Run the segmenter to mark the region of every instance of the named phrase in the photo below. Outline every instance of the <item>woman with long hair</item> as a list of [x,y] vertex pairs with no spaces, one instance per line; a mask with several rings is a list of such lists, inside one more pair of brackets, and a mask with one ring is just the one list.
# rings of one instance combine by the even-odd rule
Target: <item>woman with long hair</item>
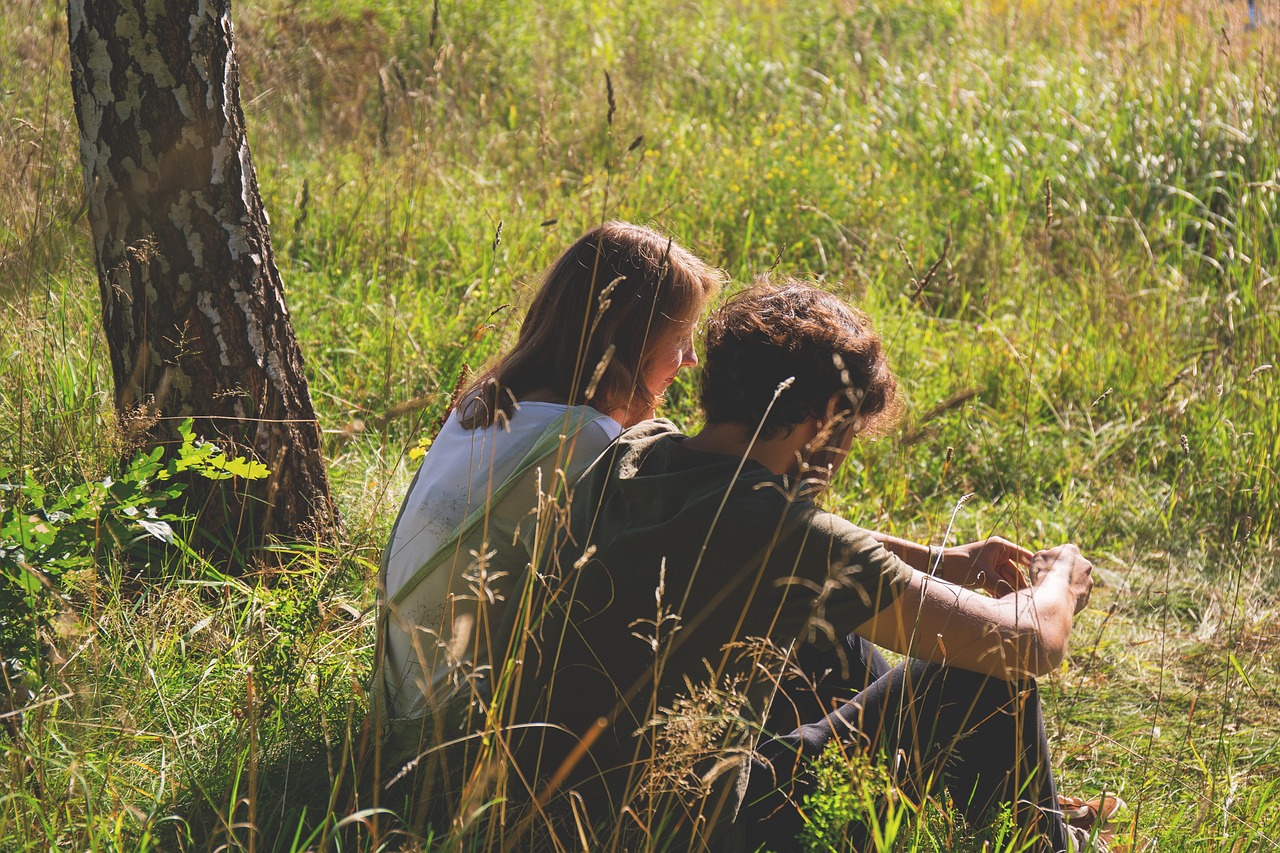
[[680,369],[697,363],[692,342],[697,318],[722,281],[722,275],[665,236],[642,226],[610,221],[585,233],[553,263],[533,298],[514,345],[464,390],[420,466],[391,533],[380,578],[383,606],[372,717],[384,731],[383,767],[423,754],[426,745],[469,736],[483,719],[506,650],[490,647],[508,610],[516,610],[526,580],[539,571],[553,505],[562,505],[579,474],[625,428],[653,416],[655,405]]

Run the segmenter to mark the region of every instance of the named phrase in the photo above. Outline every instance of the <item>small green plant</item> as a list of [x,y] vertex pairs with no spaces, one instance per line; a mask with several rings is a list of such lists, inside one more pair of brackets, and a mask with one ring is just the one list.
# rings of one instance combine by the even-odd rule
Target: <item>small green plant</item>
[[855,849],[851,833],[863,832],[876,850],[889,849],[903,824],[904,812],[886,767],[861,750],[851,752],[837,743],[831,743],[812,764],[816,790],[805,798],[806,823],[798,841],[807,853]]
[[806,824],[798,841],[807,853],[842,851],[915,851],[941,853],[1024,853],[1035,844],[1020,830],[1007,804],[983,826],[968,825],[946,797],[930,796],[917,805],[901,795],[893,782],[886,759],[833,743],[812,765],[815,787],[805,800]]
[[34,629],[38,620],[53,603],[48,596],[57,591],[62,575],[94,568],[107,551],[120,550],[141,561],[154,559],[156,546],[190,554],[190,549],[173,526],[188,519],[179,500],[188,485],[179,475],[188,472],[214,481],[232,478],[260,479],[269,473],[264,464],[241,457],[229,458],[218,446],[194,435],[190,418],[178,429],[183,441],[167,459],[164,446],[139,453],[114,476],[90,480],[56,492],[43,485],[29,468],[23,472],[21,482],[13,482],[14,472],[0,468],[0,490],[13,499],[0,512],[0,653],[9,672],[31,669],[39,652]]

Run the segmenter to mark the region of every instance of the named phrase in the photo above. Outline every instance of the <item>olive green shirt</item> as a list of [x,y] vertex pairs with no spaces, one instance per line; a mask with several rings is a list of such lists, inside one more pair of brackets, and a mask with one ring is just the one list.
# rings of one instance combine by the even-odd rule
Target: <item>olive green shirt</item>
[[[894,601],[906,585],[912,570],[862,529],[817,507],[798,482],[775,474],[753,460],[689,449],[671,422],[650,421],[624,432],[580,479],[569,506],[569,534],[557,549],[558,560],[538,582],[533,625],[507,625],[515,659],[523,663],[512,723],[529,724],[517,755],[526,779],[546,779],[570,769],[559,789],[576,788],[590,806],[592,822],[647,792],[701,777],[721,759],[750,750],[788,652],[797,641],[830,646]],[[688,746],[688,767],[681,771],[679,751]],[[719,698],[709,701],[706,685],[717,687]],[[660,766],[663,779],[645,772]]]

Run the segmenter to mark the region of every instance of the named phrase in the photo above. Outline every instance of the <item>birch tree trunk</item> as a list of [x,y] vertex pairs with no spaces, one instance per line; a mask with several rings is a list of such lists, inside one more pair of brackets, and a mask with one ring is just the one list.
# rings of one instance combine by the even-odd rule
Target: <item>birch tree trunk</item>
[[291,327],[245,132],[228,0],[68,0],[68,19],[72,85],[80,134],[80,150],[107,339],[122,425],[135,425],[151,443],[171,441],[182,418],[195,417],[196,433],[266,463],[272,476],[253,483],[193,482],[188,491],[202,500],[201,528],[242,546],[270,535],[301,537],[326,534],[335,523],[317,425],[297,342]]

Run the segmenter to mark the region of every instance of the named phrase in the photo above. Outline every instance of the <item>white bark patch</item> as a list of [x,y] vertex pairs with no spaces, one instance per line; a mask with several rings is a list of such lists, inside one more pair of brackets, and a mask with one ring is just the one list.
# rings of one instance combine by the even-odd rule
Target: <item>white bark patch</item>
[[202,238],[199,232],[195,230],[187,230],[186,235],[187,246],[192,259],[193,264],[198,267],[203,264],[203,243]]
[[212,154],[211,184],[216,186],[225,183],[225,166],[230,154],[231,143],[229,126],[224,126],[223,134],[213,149]]
[[138,274],[142,281],[148,305],[154,305],[159,301],[160,297],[159,290],[156,286],[151,274],[150,264],[144,262],[140,267]]
[[146,33],[142,31],[141,20],[133,9],[126,6],[119,11],[116,20],[116,36],[128,46],[129,54],[133,59],[140,71],[151,79],[158,88],[172,88],[176,82],[171,73],[159,50],[155,32],[156,19],[165,14],[163,7],[148,9]]
[[200,267],[203,263],[203,240],[199,230],[193,227],[191,217],[192,198],[190,193],[184,190],[180,195],[178,200],[170,209],[169,220],[172,225],[184,234],[188,250],[191,257],[193,266]]
[[144,196],[153,190],[153,176],[155,172],[154,168],[149,168],[145,165],[141,167],[131,158],[127,156],[121,160],[120,165],[125,174],[129,177],[132,183],[132,191]]
[[129,122],[130,118],[136,111],[138,106],[139,92],[137,85],[133,84],[128,87],[126,96],[116,101],[113,105],[118,118],[122,124]]
[[150,132],[144,128],[139,127],[137,133],[139,149],[143,158],[140,167],[144,170],[153,174],[159,170],[159,166],[152,142],[152,138]]
[[[129,69],[123,93],[114,102],[114,108],[122,123],[127,121],[136,112],[141,100],[141,88],[138,75],[134,69]],[[117,18],[117,36],[127,47],[130,56],[136,56],[136,43],[138,39],[136,16],[131,15],[127,12],[121,12]]]
[[266,358],[265,343],[259,318],[249,295],[242,291],[237,291],[232,294],[245,317],[247,341],[254,355],[255,362],[261,367],[266,366]]
[[189,95],[186,85],[173,87],[172,92],[176,105],[183,117],[189,121],[194,121],[195,117],[190,101]]
[[[229,50],[224,61],[222,84],[223,88],[223,97],[222,104],[225,118],[228,126],[234,126],[232,105],[235,101],[236,95],[235,87],[236,81],[234,57],[233,52]],[[228,35],[228,44],[231,43],[230,31],[231,27],[229,18],[225,18],[225,29]]]
[[240,223],[229,221],[230,217],[224,212],[218,217],[228,235],[228,247],[232,261],[237,260],[249,253],[249,246],[246,228]]
[[92,138],[83,133],[80,138],[80,153],[84,174],[84,190],[86,197],[91,197],[93,193],[93,176],[96,176],[98,171],[97,166],[99,159],[99,148]]
[[105,42],[96,36],[92,31],[87,31],[86,38],[91,42],[89,46],[85,76],[93,80],[92,90],[82,92],[87,96],[80,99],[83,106],[83,126],[82,137],[94,140],[99,138],[103,111],[106,105],[114,102],[114,95],[111,90],[109,77],[114,67]]
[[159,88],[172,89],[177,82],[164,58],[160,52],[154,31],[150,31],[143,36],[142,42],[144,50],[138,58],[138,62],[141,69],[148,74]]
[[155,21],[159,13],[155,8],[147,9],[147,32],[143,31],[142,20],[134,9],[124,6],[117,14],[115,36],[125,46],[132,61],[124,92],[114,103],[116,111],[122,122],[128,121],[139,112],[144,91],[171,89],[176,82],[159,50],[155,34]]
[[114,66],[105,42],[91,32],[88,37],[93,40],[88,57],[88,70],[92,76],[94,81],[92,97],[100,114],[107,104],[114,102],[115,96],[110,84],[110,76]]
[[[189,43],[194,44],[204,39],[204,30],[212,23],[214,17],[207,0],[199,0],[195,13],[188,17],[190,28]],[[207,57],[198,51],[193,51],[193,63],[200,79],[205,83],[205,93],[206,109],[211,111],[214,107],[213,91],[210,82],[210,77]]]
[[85,193],[88,194],[91,188],[90,169],[96,161],[97,149],[94,138],[88,133],[87,129],[89,125],[99,126],[101,119],[101,113],[94,114],[94,105],[90,97],[82,86],[76,85],[76,100],[79,106],[79,113],[82,129],[79,136],[80,155],[84,173]]
[[213,207],[206,196],[203,192],[192,196],[192,201],[196,207],[212,218],[217,218]]
[[282,388],[287,387],[284,369],[278,352],[272,350],[267,354],[266,371],[271,383],[274,388]]
[[188,17],[192,39],[199,35],[202,31],[214,17],[207,1],[208,0],[199,0],[195,12]]
[[83,27],[85,18],[84,5],[84,0],[69,0],[68,5],[69,41],[74,42]]
[[110,75],[114,67],[105,41],[90,30],[88,36],[92,41],[88,59],[88,69],[94,78],[93,97],[100,107],[112,102],[115,97],[110,84]]
[[208,66],[207,58],[203,56],[193,56],[193,63],[197,73],[204,85],[204,89],[205,107],[207,111],[212,111],[214,107],[213,88],[211,84]]
[[[115,185],[109,174],[99,174],[96,163],[102,146],[91,146],[95,160],[86,160],[86,192],[90,213],[90,223],[95,244],[95,250],[100,256],[108,238],[108,225],[104,185]],[[89,177],[90,172],[94,177],[91,185]]]
[[213,335],[218,346],[220,364],[229,368],[231,363],[228,356],[228,347],[222,329],[222,320],[208,291],[201,291],[197,296],[197,304],[202,313],[209,319]]
[[202,150],[205,146],[205,142],[201,137],[198,130],[196,121],[192,121],[185,124],[182,129],[182,134],[180,139],[174,146],[175,149],[185,146],[188,150]]
[[[212,183],[219,184],[225,180],[224,167],[230,155],[232,129],[235,125],[233,112],[231,108],[235,98],[234,83],[234,56],[229,50],[223,66],[222,92],[223,134],[214,150]],[[230,22],[229,15],[223,17],[222,22],[230,44]],[[209,109],[213,109],[212,94],[212,85],[210,85]]]
[[252,197],[250,187],[250,178],[252,174],[249,147],[247,139],[242,139],[239,150],[241,197],[246,217],[253,208]]

